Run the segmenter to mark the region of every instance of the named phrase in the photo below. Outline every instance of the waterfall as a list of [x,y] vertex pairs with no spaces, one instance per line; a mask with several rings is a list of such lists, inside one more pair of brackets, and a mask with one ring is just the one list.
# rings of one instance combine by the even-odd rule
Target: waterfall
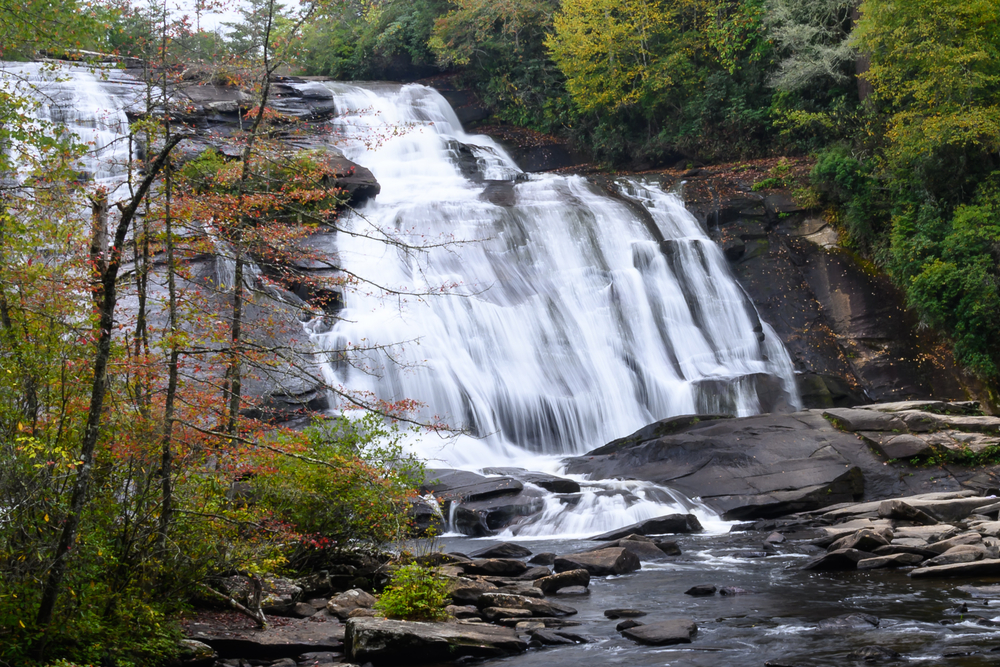
[[610,196],[579,176],[522,174],[506,152],[489,137],[466,134],[446,101],[431,88],[415,85],[329,83],[340,115],[334,122],[337,145],[349,158],[371,169],[382,186],[381,195],[339,223],[351,232],[338,235],[338,256],[343,270],[373,280],[347,292],[343,311],[333,328],[315,336],[321,349],[339,351],[325,368],[330,384],[387,401],[414,399],[423,405],[415,417],[427,421],[440,419],[474,437],[460,437],[446,445],[425,436],[417,451],[427,458],[474,469],[505,463],[519,465],[539,454],[551,463],[560,455],[579,454],[654,421],[678,414],[714,412],[747,415],[762,411],[761,396],[780,395],[789,406],[797,403],[790,359],[771,328],[758,319],[755,310],[730,273],[725,257],[677,197],[640,178],[619,182],[620,198]]
[[[32,132],[51,132],[52,128],[61,127],[73,133],[88,148],[80,160],[81,177],[109,186],[123,181],[131,155],[131,149],[127,140],[129,123],[125,111],[131,103],[130,99],[135,80],[116,70],[99,70],[90,67],[31,62],[24,63],[0,62],[0,89],[32,101],[25,113],[38,121]],[[16,162],[26,164],[32,156],[22,154],[13,156]]]

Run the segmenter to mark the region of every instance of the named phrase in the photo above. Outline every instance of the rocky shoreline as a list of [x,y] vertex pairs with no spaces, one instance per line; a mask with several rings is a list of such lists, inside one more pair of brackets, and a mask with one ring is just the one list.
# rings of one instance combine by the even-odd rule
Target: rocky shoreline
[[[678,417],[662,421],[568,462],[569,471],[599,477],[640,477],[682,488],[702,488],[704,499],[730,519],[754,519],[733,525],[729,535],[706,537],[695,515],[676,514],[640,522],[587,540],[588,546],[564,540],[561,552],[536,552],[520,544],[504,543],[470,552],[430,552],[416,559],[448,581],[450,620],[434,623],[376,618],[372,593],[390,568],[374,562],[336,574],[327,572],[298,581],[272,580],[265,586],[264,611],[275,620],[266,631],[190,619],[184,628],[200,654],[186,665],[295,667],[346,664],[394,665],[497,658],[531,650],[608,641],[579,627],[577,604],[602,605],[605,622],[614,621],[615,633],[636,647],[698,643],[701,618],[684,616],[683,609],[621,607],[619,597],[603,599],[591,591],[608,583],[653,576],[704,556],[678,542],[704,540],[739,563],[782,562],[781,569],[820,576],[892,577],[960,590],[973,599],[1000,599],[1000,503],[995,466],[947,463],[949,457],[970,463],[991,455],[1000,440],[1000,418],[976,415],[976,404],[919,401],[733,419],[719,416]],[[462,471],[432,471],[425,484],[473,536],[530,519],[531,512],[514,512],[545,486],[558,496],[573,497],[576,481],[515,469],[501,469],[484,476]],[[743,586],[688,580],[686,599],[735,598],[756,593]],[[821,622],[816,627],[877,628],[880,619],[850,612]],[[852,660],[887,659],[900,652],[889,646],[852,646]],[[980,627],[1000,626],[988,616],[972,616]],[[720,572],[747,567],[732,563]]]

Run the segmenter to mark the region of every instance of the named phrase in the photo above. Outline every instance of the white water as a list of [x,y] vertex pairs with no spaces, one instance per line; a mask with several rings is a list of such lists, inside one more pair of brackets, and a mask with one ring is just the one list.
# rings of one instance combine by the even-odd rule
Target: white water
[[[119,84],[129,84],[135,81],[122,81],[120,72],[105,71],[79,66],[30,63],[0,62],[0,88],[31,101],[32,105],[25,109],[26,114],[38,121],[30,131],[52,135],[54,128],[62,127],[76,135],[79,142],[86,145],[86,151],[79,161],[79,169],[84,177],[111,187],[123,180],[131,155],[128,138],[128,121],[125,111],[129,103],[120,85],[116,87],[105,80],[111,77]],[[14,146],[15,160],[24,165],[30,164],[35,156]],[[27,176],[27,170],[17,174],[20,180]]]
[[[349,158],[370,168],[383,188],[379,196],[340,224],[353,233],[338,235],[338,256],[343,269],[374,281],[346,292],[344,309],[332,330],[313,334],[320,350],[345,351],[350,364],[334,353],[324,372],[331,385],[389,402],[413,398],[424,405],[412,415],[423,421],[442,421],[469,434],[448,440],[426,435],[411,446],[431,463],[476,470],[500,464],[558,473],[560,456],[582,453],[661,418],[694,412],[758,413],[761,409],[756,386],[761,377],[777,378],[789,405],[797,404],[790,360],[771,328],[764,324],[761,343],[751,305],[730,275],[724,256],[677,197],[650,183],[622,182],[622,191],[647,208],[667,245],[663,253],[641,218],[620,201],[602,193],[580,176],[525,175],[491,138],[466,134],[446,101],[432,89],[416,86],[331,84],[341,116],[336,122],[339,146]],[[550,497],[540,522],[519,529],[519,534],[588,534],[695,506],[665,489],[611,489],[616,485],[591,483],[573,509]],[[706,507],[695,508],[704,521],[718,520]]]
[[[431,463],[476,470],[505,464],[558,474],[562,455],[581,453],[668,415],[700,412],[752,414],[761,410],[756,389],[762,376],[777,378],[794,406],[792,367],[776,336],[765,324],[761,343],[752,308],[729,274],[724,257],[677,198],[646,182],[622,182],[621,190],[648,210],[667,246],[661,250],[643,221],[627,205],[598,191],[583,178],[548,175],[526,176],[489,137],[465,135],[453,111],[438,93],[420,86],[330,84],[345,116],[337,122],[341,146],[352,159],[372,169],[383,188],[379,197],[343,223],[354,233],[339,234],[337,253],[343,269],[370,280],[345,294],[346,307],[333,329],[313,336],[318,346],[352,362],[332,361],[323,369],[329,384],[389,401],[414,398],[424,406],[412,416],[462,429],[470,435],[442,438],[429,434],[409,444]],[[125,95],[85,68],[62,68],[56,77],[33,63],[8,67],[4,84],[34,87],[38,120],[64,124],[91,147],[80,168],[100,182],[121,182],[127,158]],[[580,481],[585,491],[572,501],[548,494],[539,520],[515,528],[518,537],[588,535],[676,511],[693,511],[710,530],[723,527],[711,509],[649,483]]]

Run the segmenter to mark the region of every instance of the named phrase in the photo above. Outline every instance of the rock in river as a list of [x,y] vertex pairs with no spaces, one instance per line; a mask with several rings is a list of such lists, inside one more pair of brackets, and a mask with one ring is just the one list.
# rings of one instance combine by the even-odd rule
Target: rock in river
[[358,618],[347,621],[345,648],[348,659],[359,664],[370,662],[375,665],[389,664],[400,665],[439,662],[450,662],[462,657],[489,658],[513,655],[524,652],[528,645],[510,628],[476,624],[412,622],[373,618]]
[[593,576],[605,576],[622,574],[638,570],[642,567],[639,558],[629,551],[620,547],[615,547],[596,551],[562,556],[556,559],[554,567],[557,572],[563,572],[578,569],[585,569]]
[[697,631],[697,626],[695,622],[687,619],[675,619],[655,622],[622,630],[622,635],[638,643],[647,645],[660,646],[691,642]]

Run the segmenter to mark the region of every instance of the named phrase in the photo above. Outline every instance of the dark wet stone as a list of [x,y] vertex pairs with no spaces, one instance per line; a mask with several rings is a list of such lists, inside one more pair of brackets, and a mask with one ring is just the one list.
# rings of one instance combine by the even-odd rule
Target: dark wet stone
[[668,556],[678,556],[682,553],[678,544],[672,541],[655,541],[654,544]]
[[853,534],[839,539],[832,543],[828,549],[830,552],[845,549],[853,549],[861,551],[872,552],[877,548],[889,544],[889,540],[873,530],[867,529],[862,529]]
[[544,629],[531,631],[530,635],[533,639],[538,641],[543,645],[572,645],[577,643],[570,639],[561,636],[555,631]]
[[533,554],[530,550],[522,546],[511,543],[499,543],[501,544],[491,546],[472,553],[471,558],[476,559],[503,558],[524,558]]
[[644,535],[679,533],[684,534],[700,532],[704,529],[697,518],[691,514],[673,514],[665,516],[646,520],[629,526],[602,534],[591,538],[596,541],[610,541],[619,540],[632,534]]
[[863,570],[894,568],[912,566],[917,565],[924,561],[923,557],[919,555],[910,553],[897,553],[897,554],[877,556],[873,558],[864,559],[857,561],[857,570]]
[[348,620],[345,644],[348,659],[358,664],[369,662],[380,664],[412,664],[416,662],[450,662],[462,657],[487,658],[506,656],[524,652],[528,645],[511,629],[489,625],[448,623],[423,623],[370,618],[360,618]]
[[480,608],[495,607],[510,609],[520,609],[530,611],[532,616],[547,617],[554,617],[572,615],[576,614],[577,610],[568,606],[553,602],[530,597],[500,592],[489,592],[482,595],[476,603]]
[[851,651],[847,656],[848,659],[869,662],[875,662],[897,660],[902,656],[896,651],[887,647],[875,645],[861,648]]
[[657,646],[671,645],[682,643],[690,643],[697,632],[697,626],[694,621],[685,619],[674,619],[651,623],[623,630],[622,635],[631,640],[641,644]]
[[532,564],[549,566],[554,564],[557,554],[549,552],[542,552],[544,553],[535,554],[528,562]]
[[576,569],[585,569],[593,576],[605,576],[623,574],[641,569],[641,562],[634,554],[621,547],[614,547],[591,552],[561,556],[556,559],[555,568],[558,573]]
[[627,619],[622,621],[616,625],[616,631],[620,632],[627,629],[637,627],[645,624],[633,619]]
[[590,582],[591,575],[589,571],[581,568],[581,569],[570,570],[544,577],[535,580],[533,585],[541,590],[544,594],[550,594],[555,593],[564,588],[577,586],[588,587]]
[[861,629],[868,629],[874,627],[879,627],[880,622],[878,618],[872,615],[860,612],[855,612],[834,617],[820,621],[817,625],[818,629],[824,631],[839,631]]
[[853,570],[857,569],[857,562],[864,559],[875,557],[872,553],[859,551],[855,549],[844,549],[833,551],[823,554],[811,559],[800,567],[804,570],[829,571],[838,571]]
[[909,521],[921,525],[933,525],[939,522],[938,520],[925,511],[914,507],[898,499],[882,501],[878,509],[878,513],[880,517],[885,518]]
[[609,619],[613,620],[621,618],[636,618],[646,616],[647,612],[638,609],[622,608],[615,609],[604,610],[604,616]]
[[573,480],[548,474],[530,471],[522,468],[502,467],[500,468],[489,468],[483,469],[483,473],[489,475],[502,475],[511,477],[523,483],[530,483],[553,493],[579,493],[581,489],[580,484]]
[[973,562],[919,568],[909,572],[909,576],[915,579],[924,578],[946,578],[969,577],[993,577],[1000,576],[1000,559],[985,559]]
[[[856,436],[838,431],[817,412],[791,414],[771,414],[735,419],[687,418],[682,425],[659,437],[640,431],[627,438],[567,461],[568,472],[589,475],[594,479],[625,478],[653,481],[701,498],[728,519],[771,518],[855,500],[863,493],[865,480],[859,462],[870,466],[870,461],[857,461],[858,442]],[[617,539],[637,530],[630,528],[608,534],[607,539]]]
[[685,591],[684,594],[697,597],[707,596],[711,596],[715,594],[718,588],[714,585],[702,584],[694,586]]
[[522,561],[513,559],[478,559],[465,563],[460,564],[467,574],[472,574],[506,576],[517,576],[522,574],[528,570],[528,566]]

